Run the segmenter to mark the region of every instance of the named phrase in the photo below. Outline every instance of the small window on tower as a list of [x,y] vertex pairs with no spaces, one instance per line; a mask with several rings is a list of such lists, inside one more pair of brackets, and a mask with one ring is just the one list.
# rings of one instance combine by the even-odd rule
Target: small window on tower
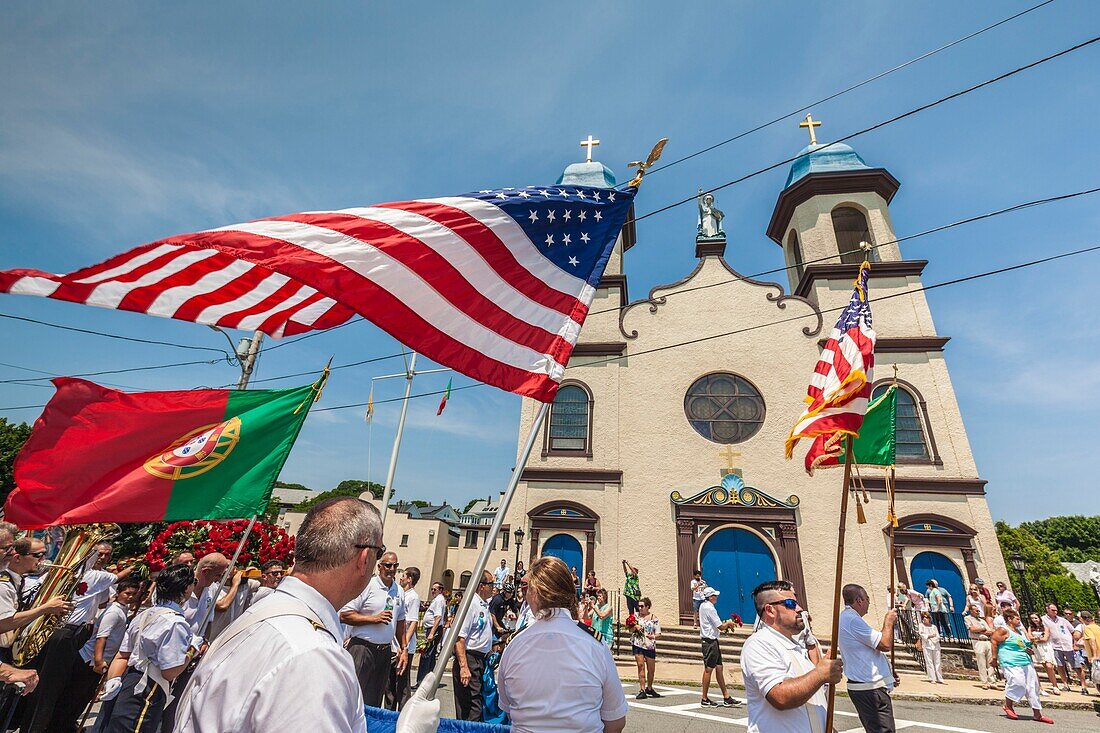
[[866,258],[871,259],[871,252],[866,253],[862,250],[861,243],[866,242],[870,245],[874,244],[866,217],[863,212],[852,207],[838,207],[832,211],[831,217],[838,246],[841,262],[849,264],[860,264]]
[[401,535],[400,547],[407,547],[408,545],[409,535],[405,534]]
[[800,280],[805,271],[804,262],[797,234],[795,231],[791,231],[788,237],[787,246],[790,253],[791,260],[796,271],[797,278]]

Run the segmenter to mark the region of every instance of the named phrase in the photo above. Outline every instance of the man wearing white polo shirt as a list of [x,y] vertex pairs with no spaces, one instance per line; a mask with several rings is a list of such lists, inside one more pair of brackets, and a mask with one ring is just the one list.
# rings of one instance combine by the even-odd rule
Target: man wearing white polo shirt
[[[704,599],[698,608],[702,654],[704,663],[704,671],[702,677],[702,694],[700,707],[732,707],[741,706],[743,703],[729,695],[724,678],[723,661],[718,639],[721,632],[733,626],[733,620],[722,622],[715,607],[719,591],[711,587],[706,586],[698,591]],[[722,704],[711,700],[708,696],[712,671],[714,672],[722,697]]]
[[456,719],[479,722],[482,716],[482,677],[486,657],[492,646],[493,629],[487,600],[493,593],[494,575],[486,570],[474,588],[467,588],[467,592],[474,592],[474,597],[466,615],[459,623],[458,637],[455,645],[452,669],[456,715]]
[[748,707],[748,733],[824,733],[826,711],[825,684],[839,684],[845,666],[840,659],[822,658],[816,665],[809,659],[805,647],[794,639],[805,629],[801,609],[790,581],[777,580],[761,584],[753,592],[754,604],[761,622],[758,628],[745,643],[741,657]]
[[896,610],[890,609],[885,616],[881,631],[871,628],[863,618],[869,611],[869,596],[863,587],[849,583],[842,588],[842,597],[846,605],[839,618],[838,649],[845,662],[849,696],[856,708],[861,722],[867,733],[894,733],[895,727],[890,692],[895,685],[896,679],[885,653],[892,648]]
[[388,683],[391,663],[395,664],[400,675],[409,661],[404,645],[399,649],[395,662],[391,662],[391,645],[395,638],[404,639],[405,625],[404,607],[399,587],[395,581],[398,559],[394,552],[385,552],[378,561],[376,573],[359,596],[340,610],[340,621],[352,627],[347,648],[353,659],[365,705],[380,707],[385,689]]

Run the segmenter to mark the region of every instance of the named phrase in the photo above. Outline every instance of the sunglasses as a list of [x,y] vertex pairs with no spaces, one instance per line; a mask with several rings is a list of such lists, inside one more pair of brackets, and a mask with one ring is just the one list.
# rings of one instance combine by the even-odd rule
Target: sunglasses
[[770,606],[775,605],[781,605],[789,610],[796,610],[799,605],[798,601],[795,599],[784,599],[778,601],[770,602],[766,604]]
[[478,583],[479,586],[484,585],[493,585],[495,581],[489,581],[483,580]]
[[273,576],[285,576],[287,571],[283,570],[270,570],[266,573]]
[[391,569],[397,568],[399,563],[397,562],[379,562],[379,566]]
[[353,546],[358,549],[373,549],[378,551],[379,555],[385,554],[386,550],[386,545],[356,544]]
[[25,556],[31,556],[36,558],[41,559],[45,557],[48,551],[43,550],[43,551],[27,553]]

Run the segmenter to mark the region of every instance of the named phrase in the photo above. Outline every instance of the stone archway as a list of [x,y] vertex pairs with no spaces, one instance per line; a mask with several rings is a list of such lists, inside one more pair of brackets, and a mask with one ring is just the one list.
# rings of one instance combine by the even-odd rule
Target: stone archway
[[547,532],[557,533],[562,531],[578,533],[584,537],[584,575],[594,569],[594,557],[597,525],[599,520],[598,514],[582,504],[566,500],[545,502],[528,512],[531,539],[529,545],[529,566],[538,558],[540,549],[540,536]]
[[[894,560],[898,580],[908,585],[911,584],[903,553],[906,547],[933,548],[955,548],[961,552],[967,576],[967,582],[972,583],[979,577],[975,560],[975,552],[974,537],[978,534],[975,530],[956,520],[937,514],[921,513],[899,518],[898,527],[894,531]],[[888,536],[890,528],[888,524],[883,530]]]

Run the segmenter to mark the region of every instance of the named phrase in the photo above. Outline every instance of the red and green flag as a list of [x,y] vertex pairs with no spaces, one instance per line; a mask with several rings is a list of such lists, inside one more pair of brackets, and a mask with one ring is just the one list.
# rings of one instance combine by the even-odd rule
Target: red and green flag
[[274,484],[299,433],[311,405],[323,385],[324,377],[314,385],[282,390],[199,390],[123,393],[77,378],[55,378],[56,392],[33,429],[14,466],[15,489],[5,502],[5,518],[23,528],[96,522],[147,522],[167,520],[244,518],[265,511]]
[[447,386],[444,392],[437,410],[437,416],[441,415],[447,404],[451,393],[452,385],[452,380],[449,378]]

